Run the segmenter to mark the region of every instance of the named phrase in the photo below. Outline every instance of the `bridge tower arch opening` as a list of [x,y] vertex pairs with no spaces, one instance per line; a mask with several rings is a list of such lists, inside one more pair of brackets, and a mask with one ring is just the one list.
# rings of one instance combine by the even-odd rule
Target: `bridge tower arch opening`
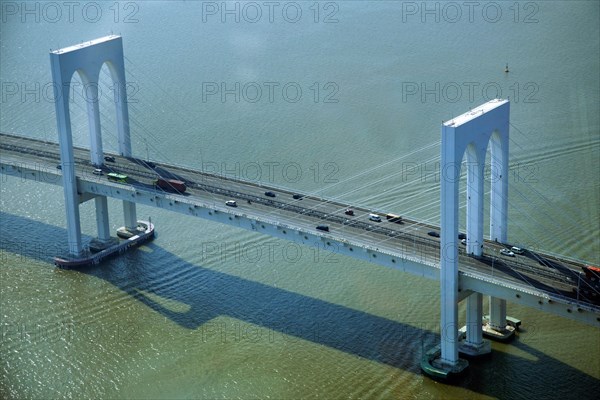
[[[489,342],[482,340],[482,294],[474,293],[467,297],[467,321],[466,339],[462,344],[459,339],[458,324],[458,304],[459,300],[458,283],[458,265],[460,241],[458,237],[459,215],[459,186],[463,161],[465,158],[467,184],[466,189],[466,241],[465,252],[472,256],[481,256],[483,251],[484,217],[484,196],[485,162],[488,146],[491,142],[491,151],[490,184],[491,188],[490,209],[490,235],[493,240],[505,242],[507,236],[509,108],[509,100],[495,99],[442,124],[441,165],[441,254],[440,286],[441,290],[441,347],[437,364],[450,373],[459,373],[467,367],[468,363],[458,357],[459,349],[470,354],[483,354],[490,351]],[[506,311],[505,300],[492,298],[490,301],[491,323],[506,324]]]
[[[99,103],[99,78],[102,67],[105,63],[109,69],[115,93],[116,118],[119,154],[127,157],[131,157],[131,141],[130,137],[122,38],[116,35],[111,35],[49,52],[52,72],[63,178],[69,251],[71,256],[79,256],[83,253],[79,209],[79,200],[74,162],[72,128],[69,105],[70,101],[71,79],[76,72],[82,80],[87,109],[90,143],[90,153],[91,163],[98,168],[104,164]],[[95,201],[98,236],[98,242],[108,245],[111,241],[109,232],[107,200],[105,196],[96,196]],[[133,230],[137,227],[135,202],[123,201],[125,228]]]

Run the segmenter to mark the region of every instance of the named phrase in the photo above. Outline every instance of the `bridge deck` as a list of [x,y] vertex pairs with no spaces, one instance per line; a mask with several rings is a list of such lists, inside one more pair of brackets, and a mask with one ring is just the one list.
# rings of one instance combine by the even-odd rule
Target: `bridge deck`
[[[93,175],[94,167],[89,160],[89,150],[75,147],[76,175],[82,180],[106,183],[106,173],[119,172],[129,176],[128,185],[141,190],[163,191],[152,184],[158,176],[185,181],[188,188],[185,194],[169,193],[170,198],[199,201],[208,204],[223,206],[226,200],[236,200],[239,206],[225,211],[279,221],[304,231],[315,232],[316,225],[327,225],[331,231],[321,234],[341,242],[348,242],[358,247],[369,248],[409,257],[420,263],[439,268],[439,239],[427,235],[431,231],[439,231],[439,227],[404,218],[402,224],[388,222],[382,214],[382,222],[369,221],[370,210],[311,195],[302,195],[302,199],[294,199],[291,191],[172,165],[157,163],[150,165],[139,159],[127,158],[114,154],[115,162],[106,162],[103,167],[104,175]],[[528,250],[514,258],[500,255],[499,251],[509,245],[486,240],[484,244],[484,255],[477,258],[467,255],[463,245],[459,244],[460,270],[486,276],[497,282],[510,282],[523,284],[551,295],[577,300],[578,304],[589,303],[583,298],[578,298],[577,291],[582,263]],[[0,133],[0,160],[3,165],[32,165],[51,176],[61,175],[61,171],[56,167],[60,162],[59,144]],[[354,210],[354,216],[345,215],[344,211],[349,208]],[[265,191],[272,191],[277,197],[265,197]],[[598,306],[586,304],[594,310]]]

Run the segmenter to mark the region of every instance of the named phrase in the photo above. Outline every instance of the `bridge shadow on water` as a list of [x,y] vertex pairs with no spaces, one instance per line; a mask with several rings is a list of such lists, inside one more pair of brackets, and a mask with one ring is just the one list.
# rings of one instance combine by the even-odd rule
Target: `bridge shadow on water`
[[[150,242],[151,253],[136,251],[99,266],[75,271],[102,279],[146,305],[155,312],[188,329],[196,329],[212,322],[215,317],[224,316],[305,340],[363,358],[415,373],[420,374],[419,361],[423,350],[439,342],[439,336],[425,327],[436,327],[439,321],[422,321],[421,328],[377,316],[344,306],[209,269],[186,261]],[[480,393],[498,398],[553,398],[560,392],[562,397],[587,398],[600,390],[600,381],[540,351],[517,339],[511,345],[536,358],[534,362],[512,354],[496,351],[489,357],[472,361],[468,375],[457,385]],[[10,227],[11,238],[23,241],[34,232],[43,232],[46,238],[53,238],[55,247],[62,246],[60,240],[66,240],[66,230],[13,215],[0,212],[1,226]],[[0,246],[4,250],[51,263],[46,252],[32,252],[25,246],[16,245],[17,241],[6,241],[7,230],[2,228]],[[158,304],[160,299],[173,300],[186,305],[186,311],[178,312]]]

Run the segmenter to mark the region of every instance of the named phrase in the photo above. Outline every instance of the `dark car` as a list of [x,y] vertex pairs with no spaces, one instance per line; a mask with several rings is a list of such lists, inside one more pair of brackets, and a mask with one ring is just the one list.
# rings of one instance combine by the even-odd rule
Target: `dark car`
[[104,160],[110,162],[115,162],[115,158],[112,156],[104,156]]
[[436,231],[429,231],[431,232],[426,233],[430,236],[438,238],[440,237],[440,234]]
[[59,163],[56,167],[57,169],[62,170],[62,165],[60,164]]
[[317,228],[315,229],[319,230],[329,232],[329,227],[326,225],[319,225],[315,227]]
[[351,209],[346,209],[345,212],[346,216],[347,215],[353,216],[354,215],[354,211]]
[[293,199],[302,199],[304,196],[300,194],[293,194]]
[[276,194],[275,193],[271,191],[268,191],[264,193],[266,195],[264,196],[271,197],[276,197]]
[[458,235],[458,239],[462,240],[467,238],[467,235],[464,233],[459,233]]

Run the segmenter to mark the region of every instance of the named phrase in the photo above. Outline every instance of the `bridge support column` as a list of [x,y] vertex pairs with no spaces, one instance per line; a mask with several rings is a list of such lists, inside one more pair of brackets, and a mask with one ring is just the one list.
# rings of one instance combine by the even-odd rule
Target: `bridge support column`
[[491,191],[490,198],[490,239],[502,243],[506,243],[507,239],[508,211],[508,176],[509,172],[508,151],[509,143],[508,120],[506,124],[496,133],[491,136],[491,142],[490,155],[491,153],[490,168]]
[[[119,151],[122,156],[128,157],[132,157],[132,151],[127,101],[125,71],[124,62],[111,64],[111,72],[113,79],[114,86],[118,89],[115,97],[116,105],[116,113],[118,136],[118,142]],[[124,225],[126,230],[130,232],[137,232],[137,220],[136,203],[128,201],[123,201]],[[123,61],[122,47],[116,50],[120,52],[118,59]]]
[[[492,339],[505,342],[511,339],[514,335],[515,331],[520,323],[518,320],[507,317],[506,306],[506,300],[493,297],[490,297],[490,304],[489,309],[490,313],[488,323],[484,325],[483,329],[486,336]],[[509,323],[508,319],[511,319],[512,323]]]
[[[503,134],[494,134],[491,138],[491,178],[490,235],[491,239],[501,243],[507,243],[508,215],[508,176],[509,170],[508,153],[509,143],[508,126],[505,126]],[[492,330],[500,330],[505,331],[507,324],[506,300],[495,298],[490,296],[490,308],[489,325]]]
[[[104,164],[99,105],[99,99],[98,86],[97,82],[89,82],[89,76],[83,75],[85,82],[85,100],[87,104],[89,132],[90,146],[90,156],[92,164],[96,167],[100,167]],[[97,231],[97,238],[90,243],[90,248],[96,251],[100,251],[114,243],[115,241],[111,239],[109,227],[108,207],[107,198],[104,196],[97,196],[95,199],[95,204]]]
[[83,251],[81,233],[79,207],[79,202],[76,179],[72,137],[69,109],[69,98],[70,80],[65,82],[63,75],[60,57],[56,54],[51,53],[50,57],[53,81],[56,114],[60,148],[61,160],[61,166],[65,204],[69,255],[75,257],[79,257]]
[[[110,35],[84,43],[52,51],[50,57],[55,95],[55,103],[61,153],[61,158],[67,219],[67,226],[70,255],[78,257],[83,253],[79,215],[77,186],[73,153],[73,147],[69,107],[69,91],[71,79],[74,73],[78,73],[86,87],[85,99],[88,113],[91,163],[97,167],[104,165],[102,142],[98,87],[99,75],[104,64],[109,68],[114,87],[117,89],[115,98],[119,149],[120,155],[131,157],[131,143],[129,126],[124,59],[121,36]],[[98,238],[95,242],[101,247],[110,241],[107,201],[105,197],[95,197]],[[124,210],[125,224],[128,229],[135,230],[137,225],[135,203],[124,201]]]
[[506,317],[507,316],[506,309],[506,300],[501,299],[493,297],[490,297],[490,303],[489,307],[490,315],[489,325],[493,328],[498,329],[505,329],[507,324]]
[[123,201],[124,221],[125,228],[129,231],[133,232],[136,231],[137,225],[136,204],[132,202],[127,201]]
[[440,283],[441,303],[440,315],[441,343],[438,351],[434,348],[425,355],[421,363],[422,369],[429,375],[447,378],[461,374],[468,366],[468,361],[458,358],[458,238],[458,207],[459,201],[458,194],[461,162],[464,149],[457,148],[457,144],[460,140],[454,127],[449,127],[442,125],[441,163],[441,208],[440,241]]
[[85,91],[85,100],[87,103],[90,146],[90,155],[92,164],[96,167],[100,167],[104,164],[103,153],[100,117],[99,108],[98,87],[97,83],[84,82],[86,90]]
[[95,202],[97,232],[97,238],[93,239],[89,244],[90,250],[97,252],[105,249],[113,245],[118,244],[118,240],[110,235],[110,231],[108,213],[108,207],[107,198],[104,196],[97,196],[94,198]]
[[470,356],[479,356],[487,354],[491,352],[491,345],[489,341],[483,339],[482,318],[482,309],[483,297],[481,293],[472,293],[467,299],[465,338],[460,344],[459,348],[459,352]]
[[108,214],[108,209],[107,198],[104,196],[95,196],[96,217],[98,238],[100,241],[105,242],[109,241],[111,237],[110,234]]
[[64,198],[65,196],[65,205],[67,229],[68,251],[70,256],[77,257],[81,256],[83,252],[80,221],[79,204],[79,200],[77,192],[77,186],[74,168],[75,168],[71,153],[70,162],[68,156],[64,155],[61,147],[61,158]]
[[[431,376],[447,378],[462,373],[469,363],[458,358],[458,330],[457,323],[459,245],[458,238],[458,213],[459,202],[458,193],[462,162],[466,153],[467,163],[467,254],[475,256],[482,256],[483,232],[483,201],[484,183],[483,174],[487,149],[491,137],[495,137],[499,145],[506,143],[500,155],[496,148],[496,156],[508,155],[509,101],[496,99],[442,124],[441,141],[441,178],[440,259],[441,322],[441,342],[439,352],[435,350],[429,351],[421,362],[422,369]],[[468,299],[468,312],[467,343],[475,345],[478,352],[487,350],[479,332],[482,323],[481,306],[481,294]],[[506,180],[506,171],[501,171],[502,181]],[[503,165],[508,162],[506,158],[500,161]]]
[[476,150],[470,146],[467,150],[467,208],[466,212],[467,222],[467,235],[466,244],[467,254],[478,256],[482,256],[483,244],[483,231],[484,209],[484,163],[479,160]]

